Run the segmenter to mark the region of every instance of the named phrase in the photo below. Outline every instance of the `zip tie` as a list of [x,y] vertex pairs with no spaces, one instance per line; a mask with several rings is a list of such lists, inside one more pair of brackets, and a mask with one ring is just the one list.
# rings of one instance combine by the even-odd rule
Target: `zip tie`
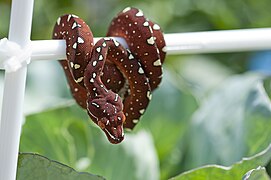
[[21,67],[26,65],[30,63],[30,62],[32,51],[30,44],[30,43],[26,46],[23,49],[21,46],[14,42],[10,41],[6,38],[4,38],[0,40],[0,69],[3,69],[7,71],[8,72],[14,72],[21,68]]

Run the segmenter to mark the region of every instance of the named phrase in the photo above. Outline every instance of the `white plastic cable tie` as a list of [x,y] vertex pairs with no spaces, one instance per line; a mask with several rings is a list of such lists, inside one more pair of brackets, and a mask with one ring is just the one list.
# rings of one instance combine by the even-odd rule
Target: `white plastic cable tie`
[[31,55],[32,52],[30,44],[26,46],[22,49],[21,46],[14,42],[10,41],[6,38],[4,38],[0,40],[0,69],[4,69],[5,70],[8,72],[12,72],[16,71],[22,67],[30,63]]

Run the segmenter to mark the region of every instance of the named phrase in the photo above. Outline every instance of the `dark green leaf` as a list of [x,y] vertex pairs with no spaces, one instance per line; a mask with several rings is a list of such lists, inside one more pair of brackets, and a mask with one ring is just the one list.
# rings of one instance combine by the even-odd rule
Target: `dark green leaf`
[[37,154],[25,153],[20,153],[19,156],[18,161],[17,180],[50,180],[54,179],[59,180],[101,180],[105,179],[99,176],[87,173],[83,173],[77,172],[73,169],[65,165],[51,160],[47,158]]

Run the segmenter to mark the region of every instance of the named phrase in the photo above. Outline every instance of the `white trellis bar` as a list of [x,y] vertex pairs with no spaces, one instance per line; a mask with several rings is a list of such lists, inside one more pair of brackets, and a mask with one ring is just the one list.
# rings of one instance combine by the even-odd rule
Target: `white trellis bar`
[[[27,67],[25,62],[31,58],[33,60],[54,60],[66,58],[66,45],[64,40],[50,40],[30,41],[33,6],[33,0],[12,0],[12,6],[10,27],[9,38],[9,42],[13,42],[13,46],[17,44],[17,52],[9,52],[13,49],[6,46],[1,46],[1,40],[0,45],[4,50],[0,52],[11,53],[9,54],[4,54],[2,58],[0,53],[0,69],[6,69],[5,78],[0,131],[0,180],[15,180],[21,127],[23,118],[23,104]],[[187,33],[165,34],[165,40],[167,45],[164,50],[169,54],[211,53],[226,52],[248,51],[257,50],[271,50],[271,28],[260,28],[258,29],[252,29],[217,31]],[[22,64],[16,68],[11,68],[14,72],[9,72],[7,67],[4,62],[12,60],[12,63],[8,63],[9,67],[15,65]],[[127,47],[126,43],[122,38],[114,37],[122,44]],[[95,42],[99,39],[100,38],[95,38]],[[9,58],[3,59],[6,55]]]
[[[260,28],[256,29],[229,30],[217,31],[199,32],[183,33],[165,34],[165,40],[167,45],[165,49],[168,54],[181,54],[204,53],[233,52],[243,51],[262,50],[266,50],[271,49],[271,28]],[[66,45],[64,40],[42,40],[40,41],[32,41],[32,60],[57,59],[65,59],[66,57],[65,51]],[[115,38],[123,44],[126,44],[122,38]],[[98,41],[99,38],[95,38],[94,41]]]
[[[23,121],[23,105],[27,68],[28,67],[24,66],[18,70],[14,72],[6,72],[5,75],[4,91],[3,95],[2,112],[0,132],[0,180],[15,180],[16,176],[18,153],[20,137],[22,121]],[[9,37],[10,41],[16,42],[24,49],[30,42],[30,37],[32,20],[33,4],[33,0],[13,0],[12,4],[11,15],[10,27],[9,32]]]

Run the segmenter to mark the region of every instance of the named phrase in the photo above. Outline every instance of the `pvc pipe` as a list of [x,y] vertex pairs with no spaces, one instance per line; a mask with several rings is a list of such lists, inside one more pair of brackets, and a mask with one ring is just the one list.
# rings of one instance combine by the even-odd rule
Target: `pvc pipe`
[[259,28],[257,29],[253,29],[231,30],[215,31],[203,32],[181,33],[171,34],[165,34],[165,39],[167,45],[165,49],[169,54],[180,54],[203,53],[212,53],[229,52],[233,52],[261,50],[266,50],[271,49],[271,28]]
[[[167,45],[164,50],[169,54],[181,54],[204,53],[234,52],[243,51],[262,50],[266,50],[271,49],[271,28],[259,28],[257,29],[228,30],[218,31],[200,32],[182,33],[166,34],[164,35],[165,39]],[[32,41],[32,60],[61,59],[65,59],[66,57],[65,50],[66,52],[66,45],[64,40],[45,40],[41,41]],[[115,38],[127,47],[127,45],[124,39],[117,37],[119,38]],[[101,38],[94,38],[94,42],[96,42]]]
[[[4,91],[3,96],[2,111],[0,133],[0,180],[16,180],[17,163],[21,129],[23,118],[23,103],[24,97],[26,76],[27,70],[26,65],[17,71],[9,73],[7,71],[5,74]],[[9,36],[9,40],[18,43],[23,48],[27,46],[30,41],[31,26],[32,20],[33,6],[34,0],[13,0],[12,2],[10,27]]]
[[[31,41],[32,51],[31,61],[32,60],[55,60],[66,59],[66,44],[64,40],[39,40],[37,41]],[[120,42],[123,46],[127,48],[128,46],[126,42],[123,38],[115,37],[112,38]],[[94,43],[96,43],[100,38],[94,38]]]

